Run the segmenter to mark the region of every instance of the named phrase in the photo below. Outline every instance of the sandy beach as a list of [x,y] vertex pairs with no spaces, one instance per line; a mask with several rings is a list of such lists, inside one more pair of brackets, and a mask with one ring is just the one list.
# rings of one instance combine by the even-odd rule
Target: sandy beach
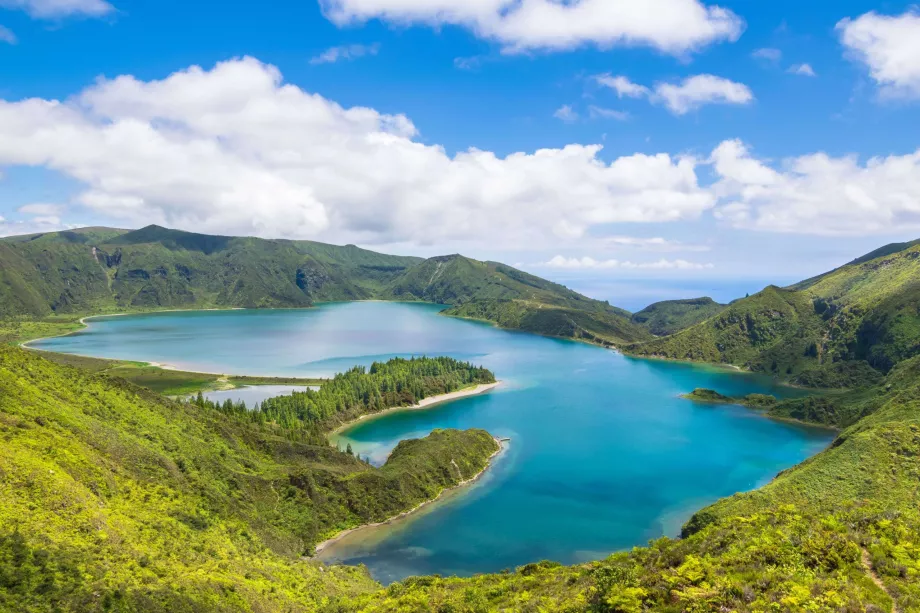
[[353,420],[351,420],[339,426],[329,433],[328,438],[332,438],[361,421],[372,418],[376,418],[393,412],[424,409],[434,405],[484,393],[489,391],[500,385],[502,381],[497,381],[493,383],[483,384],[449,393],[428,397],[420,401],[414,405],[402,407],[395,407],[375,413],[363,415]]
[[[489,458],[484,468],[475,475],[441,491],[433,498],[423,502],[411,509],[398,514],[381,522],[366,524],[342,531],[331,538],[316,545],[313,557],[319,556],[321,552],[336,542],[355,532],[391,524],[413,514],[438,500],[446,493],[454,491],[476,481],[483,476],[494,463],[495,458],[501,454],[506,448],[506,443],[510,442],[511,438],[501,438],[493,437],[499,447]],[[489,385],[494,387],[498,383]]]

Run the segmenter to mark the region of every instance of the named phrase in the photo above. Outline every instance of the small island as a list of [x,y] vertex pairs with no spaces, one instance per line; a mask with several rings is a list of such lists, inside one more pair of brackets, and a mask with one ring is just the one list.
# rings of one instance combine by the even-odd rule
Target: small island
[[692,392],[680,395],[682,398],[702,403],[717,404],[735,404],[757,409],[768,409],[777,405],[779,401],[775,396],[763,394],[751,394],[741,397],[733,397],[727,396],[710,389],[702,388],[696,388]]

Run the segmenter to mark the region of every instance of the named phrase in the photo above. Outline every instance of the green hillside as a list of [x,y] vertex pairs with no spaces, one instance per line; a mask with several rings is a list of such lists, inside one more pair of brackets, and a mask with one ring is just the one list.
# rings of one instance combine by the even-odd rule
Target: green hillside
[[733,364],[753,371],[770,373],[802,385],[821,387],[852,387],[873,383],[897,363],[920,353],[920,244],[906,243],[883,248],[838,269],[788,288],[769,287],[757,294],[734,302],[724,310],[703,322],[665,338],[629,346],[628,352],[638,355]]
[[[920,611],[920,512],[917,504],[920,479],[920,356],[897,365],[869,399],[877,409],[847,430],[825,452],[782,474],[763,489],[730,497],[693,515],[681,539],[658,539],[649,546],[615,554],[602,561],[568,567],[548,562],[528,564],[513,572],[465,578],[414,577],[382,589],[357,568],[324,567],[298,555],[330,532],[403,508],[457,481],[451,460],[458,462],[462,476],[474,475],[496,447],[487,433],[443,431],[417,442],[402,444],[381,470],[331,448],[297,443],[211,408],[168,401],[131,385],[55,364],[18,349],[0,350],[0,431],[3,435],[0,549],[0,611],[320,611],[324,612],[533,611]],[[369,509],[350,500],[372,501],[385,507]]]
[[391,298],[421,300],[452,305],[444,314],[493,322],[502,327],[561,337],[582,339],[607,345],[651,338],[647,331],[629,321],[629,313],[603,302],[591,299],[559,285],[496,262],[481,262],[458,255],[430,258],[411,268],[390,287],[384,295]]
[[[273,611],[312,612],[332,598],[379,589],[360,568],[324,567],[303,557],[315,544],[341,530],[393,516],[480,472],[499,446],[484,430],[437,430],[425,439],[401,442],[380,470],[324,444],[312,445],[292,441],[285,425],[239,418],[208,405],[178,403],[122,381],[55,364],[20,349],[0,347],[0,611],[168,611],[172,613],[207,611]],[[360,390],[373,375],[354,372],[346,381]],[[404,361],[380,367],[381,376],[407,372]],[[427,375],[428,379],[410,378],[413,387],[434,385],[440,375]],[[438,372],[452,374],[457,363],[442,363]],[[336,394],[346,399],[343,382]]]
[[273,240],[203,235],[151,226],[135,231],[95,228],[0,239],[0,315],[43,319],[54,316],[181,308],[278,307],[308,307],[318,302],[371,299],[432,301],[457,307],[445,314],[488,320],[505,327],[608,344],[645,340],[652,337],[645,329],[630,322],[628,312],[585,297],[561,286],[495,262],[481,262],[457,255],[427,259],[380,254],[350,245],[343,247],[308,241]]
[[632,315],[631,320],[635,323],[646,327],[654,336],[666,336],[672,334],[701,322],[719,313],[727,307],[707,297],[700,298],[664,301],[655,303]]
[[[571,566],[539,561],[508,572],[464,578],[416,577],[381,588],[361,568],[327,567],[305,557],[317,543],[343,529],[390,517],[480,472],[499,447],[486,431],[437,431],[423,440],[402,442],[380,469],[322,443],[324,431],[360,414],[415,402],[418,398],[493,379],[492,373],[446,358],[393,361],[343,373],[319,390],[268,402],[255,411],[230,403],[174,402],[106,374],[75,369],[13,347],[0,350],[0,611],[322,612],[614,612],[920,611],[920,358],[916,337],[918,244],[846,265],[791,289],[769,287],[676,334],[630,347],[664,357],[728,362],[814,384],[845,383],[851,390],[787,400],[758,395],[735,400],[707,390],[694,390],[687,397],[709,403],[741,402],[770,416],[837,426],[841,434],[827,450],[778,476],[761,489],[728,497],[693,514],[678,539],[663,538],[597,562]],[[581,335],[606,320],[613,328],[628,317],[617,310],[501,265],[451,257],[408,263],[400,273],[356,260],[376,255],[358,250],[342,268],[378,267],[350,286],[391,298],[453,301],[456,315],[487,316],[522,328],[545,313],[547,322],[572,321]],[[177,257],[225,257],[238,239],[192,241],[182,234],[158,239],[149,253],[176,252]],[[65,254],[77,263],[79,242],[63,237],[42,237],[26,242],[44,265]],[[42,304],[47,292],[83,270],[59,268],[17,304]],[[125,233],[105,238],[124,249],[150,245],[148,237]],[[8,261],[29,267],[15,241],[3,241]],[[335,247],[324,256],[316,246],[315,259],[334,270]],[[93,295],[86,287],[70,287],[74,300]],[[617,334],[631,334],[637,324],[628,322]]]

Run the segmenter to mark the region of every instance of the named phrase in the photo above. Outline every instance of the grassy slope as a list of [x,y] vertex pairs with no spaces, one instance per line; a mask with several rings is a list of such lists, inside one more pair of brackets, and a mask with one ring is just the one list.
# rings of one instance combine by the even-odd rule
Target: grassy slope
[[717,303],[709,297],[663,301],[655,303],[632,315],[632,321],[649,329],[651,333],[657,336],[663,336],[670,335],[697,324],[723,311],[728,306]]
[[484,430],[439,431],[420,441],[402,443],[385,466],[378,470],[334,449],[294,443],[213,412],[170,401],[128,383],[55,364],[27,351],[0,348],[0,575],[0,611],[313,611],[330,597],[372,590],[375,586],[359,568],[325,568],[299,557],[316,543],[345,528],[380,520],[412,507],[481,470],[498,445]]
[[548,335],[580,338],[603,344],[639,341],[652,337],[643,327],[631,323],[627,312],[583,296],[558,285],[498,263],[480,262],[457,255],[427,259],[379,254],[352,246],[342,247],[313,242],[208,236],[152,226],[131,232],[97,229],[0,239],[0,315],[37,318],[174,308],[240,307],[306,307],[321,301],[368,299],[423,300],[455,306],[445,314],[488,320],[500,325]]
[[320,301],[368,298],[419,258],[382,255],[352,246],[340,247],[311,242],[208,236],[152,226],[131,232],[101,231],[79,233],[65,232],[0,240],[0,261],[4,272],[0,282],[0,304],[11,314],[45,316],[54,313],[93,313],[163,308],[226,307],[302,307]]
[[580,339],[606,344],[643,340],[651,336],[647,331],[629,321],[629,313],[603,302],[591,299],[558,285],[499,263],[478,261],[456,255],[432,258],[414,267],[390,286],[384,295],[389,298],[422,300],[454,305],[444,314],[493,322],[502,327],[523,330],[546,335]]
[[920,312],[916,309],[920,299],[920,245],[905,244],[883,248],[834,271],[786,289],[770,287],[757,294],[735,302],[716,316],[672,336],[628,347],[630,352],[640,355],[728,363],[789,378],[802,385],[829,387],[854,387],[873,384],[897,362],[920,353]]
[[842,433],[828,450],[777,477],[771,484],[753,492],[731,496],[697,513],[684,528],[684,539],[657,539],[648,546],[613,555],[602,561],[568,568],[550,563],[530,564],[508,574],[484,575],[469,579],[421,577],[394,584],[385,591],[353,597],[327,607],[325,611],[378,611],[421,612],[435,610],[466,612],[493,611],[641,612],[732,611],[895,611],[920,611],[920,398],[920,357],[898,365],[871,399],[879,409]]

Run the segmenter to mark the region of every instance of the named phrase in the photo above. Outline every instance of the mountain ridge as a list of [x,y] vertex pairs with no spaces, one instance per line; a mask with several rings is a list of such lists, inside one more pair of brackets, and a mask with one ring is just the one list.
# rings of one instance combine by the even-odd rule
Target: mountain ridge
[[503,327],[611,345],[652,338],[645,328],[631,323],[628,312],[582,295],[567,288],[497,262],[483,262],[457,254],[423,258],[382,254],[350,245],[340,246],[310,241],[205,235],[153,225],[130,231],[106,228],[91,228],[0,239],[0,310],[0,315],[42,317],[54,314],[87,314],[173,308],[245,307],[250,308],[307,308],[318,302],[372,299],[424,301],[450,305],[445,314],[486,320]]
[[[731,364],[756,372],[763,372],[804,385],[824,387],[842,387],[841,380],[851,381],[854,370],[842,365],[859,363],[884,375],[897,363],[920,353],[920,241],[883,247],[827,273],[788,287],[769,286],[756,294],[734,301],[714,316],[669,336],[625,347],[625,351],[635,355]],[[870,381],[875,375],[865,371]]]

